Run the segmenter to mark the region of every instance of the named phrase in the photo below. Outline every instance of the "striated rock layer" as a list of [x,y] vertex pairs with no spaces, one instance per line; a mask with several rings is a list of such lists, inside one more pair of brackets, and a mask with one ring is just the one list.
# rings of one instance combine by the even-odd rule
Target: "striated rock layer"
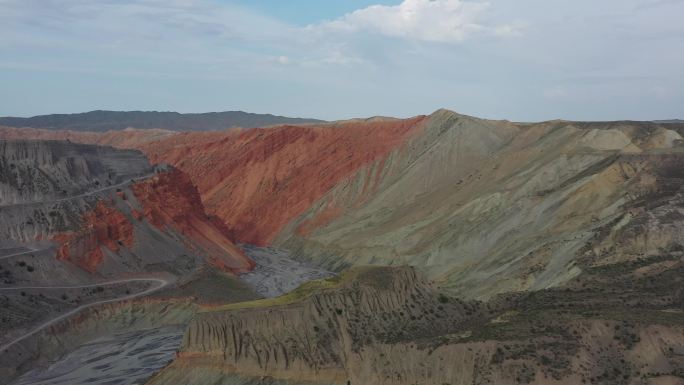
[[350,356],[363,353],[366,345],[377,342],[392,343],[439,335],[484,317],[484,313],[476,308],[477,304],[441,301],[436,291],[418,277],[413,269],[360,268],[348,272],[338,278],[306,284],[291,293],[279,298],[210,308],[200,312],[188,327],[176,365],[201,366],[206,365],[237,374],[252,376],[270,376],[295,380],[345,382],[350,376],[348,365]]
[[[675,266],[646,278],[634,279],[635,265],[615,265],[609,270],[595,270],[585,276],[586,284],[561,290],[544,290],[535,294],[506,296],[490,302],[462,301],[441,294],[409,268],[373,268],[353,269],[335,280],[313,282],[284,297],[206,309],[198,313],[189,325],[178,358],[151,380],[148,384],[278,384],[285,383],[410,385],[529,384],[675,384],[684,373],[684,317],[681,312],[684,296],[675,277],[682,273],[681,253]],[[605,293],[619,288],[617,299]],[[643,266],[658,263],[648,260]]]
[[[502,121],[488,121],[439,110],[424,121],[424,132],[392,152],[386,158],[367,165],[339,183],[282,230],[274,240],[275,245],[292,250],[294,254],[329,268],[339,270],[351,265],[375,264],[380,265],[408,264],[420,267],[454,293],[482,299],[513,290],[537,290],[569,282],[583,271],[578,259],[587,243],[608,224],[626,218],[626,205],[654,191],[664,192],[679,181],[674,175],[664,176],[662,171],[673,164],[684,165],[684,141],[675,127],[644,122],[584,123],[558,121],[535,124],[518,124]],[[653,241],[652,249],[670,246],[669,241],[657,242]],[[625,259],[625,255],[618,253],[611,256],[613,261]]]
[[101,247],[105,247],[115,254],[122,247],[132,248],[134,239],[133,225],[120,211],[98,200],[94,209],[86,212],[83,217],[83,221],[80,230],[55,234],[51,237],[59,244],[57,255],[58,260],[71,262],[89,272],[93,273],[102,262],[104,257]]
[[198,187],[207,210],[221,218],[230,229],[232,237],[240,242],[264,245],[270,243],[282,228],[292,219],[303,212],[335,185],[364,165],[384,159],[389,152],[422,131],[424,117],[405,120],[383,120],[368,122],[351,122],[320,126],[283,126],[266,129],[235,130],[219,133],[183,133],[158,142],[150,143],[141,147],[153,162],[164,162],[172,164],[191,176]]
[[140,219],[145,218],[153,225],[162,230],[168,227],[178,232],[204,252],[210,263],[223,270],[235,273],[244,272],[252,269],[255,265],[247,256],[224,235],[225,226],[218,218],[211,218],[206,215],[199,194],[187,175],[176,169],[158,174],[154,177],[133,185],[132,189],[136,198],[142,205],[142,212],[134,212],[134,216]]

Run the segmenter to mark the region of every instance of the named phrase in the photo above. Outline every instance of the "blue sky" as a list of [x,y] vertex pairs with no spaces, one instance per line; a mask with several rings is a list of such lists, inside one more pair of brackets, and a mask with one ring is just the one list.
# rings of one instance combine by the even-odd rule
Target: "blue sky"
[[403,0],[393,1],[349,0],[0,0],[0,115],[27,116],[40,114],[80,112],[97,109],[196,112],[235,110],[330,119],[384,115],[406,117],[445,108],[480,117],[526,121],[554,119],[594,120],[683,118],[684,114],[684,22],[684,0]]
[[370,6],[379,4],[384,5],[398,5],[401,1],[346,0],[220,0],[224,3],[238,5],[254,9],[254,10],[296,25],[304,26],[324,20],[332,20],[350,12]]

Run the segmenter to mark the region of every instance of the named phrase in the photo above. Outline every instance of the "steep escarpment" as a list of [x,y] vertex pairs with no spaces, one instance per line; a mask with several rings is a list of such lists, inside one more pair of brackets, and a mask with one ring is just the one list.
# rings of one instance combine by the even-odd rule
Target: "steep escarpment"
[[[159,172],[153,176],[132,184],[130,192],[119,188],[111,197],[94,201],[94,208],[88,209],[74,225],[74,230],[61,231],[50,236],[58,245],[57,259],[71,262],[91,273],[96,272],[105,259],[106,254],[111,259],[115,255],[137,254],[140,242],[149,242],[154,233],[160,232],[168,237],[167,242],[203,255],[206,260],[216,267],[227,272],[243,272],[251,269],[253,263],[229,240],[222,233],[223,224],[218,220],[207,217],[196,189],[185,174],[175,169],[167,169]],[[154,261],[148,252],[145,263]]]
[[144,181],[133,185],[132,189],[136,199],[142,204],[142,210],[133,212],[134,216],[140,220],[144,218],[159,229],[163,230],[169,228],[183,235],[192,247],[199,247],[205,254],[207,259],[215,266],[223,270],[233,272],[244,272],[253,268],[254,264],[243,252],[224,235],[226,231],[225,226],[220,219],[207,217],[198,192],[188,176],[176,169],[170,169]]
[[172,164],[188,174],[198,187],[207,210],[224,221],[237,241],[256,244],[268,244],[284,226],[339,182],[363,166],[383,158],[395,148],[422,131],[423,117],[405,120],[384,120],[365,122],[351,122],[319,126],[282,126],[265,129],[236,130],[220,133],[186,133],[140,147],[155,162],[164,162]]
[[[264,384],[299,383],[334,384],[485,384],[631,384],[676,383],[684,374],[684,339],[683,292],[679,288],[683,264],[681,252],[664,252],[660,257],[587,270],[581,282],[568,287],[502,296],[488,302],[464,301],[442,294],[424,281],[411,268],[373,268],[353,269],[337,279],[310,283],[281,298],[231,305],[200,311],[188,327],[178,359],[151,380],[149,384],[249,383],[258,379]],[[657,266],[664,257],[676,261],[666,269],[643,274],[644,267]]]
[[102,201],[98,201],[93,209],[86,212],[83,217],[79,230],[59,233],[51,236],[59,245],[56,259],[71,262],[89,272],[93,273],[103,261],[104,255],[101,247],[105,247],[113,253],[119,252],[121,247],[132,248],[134,241],[133,225],[121,212]]
[[394,343],[439,335],[482,319],[486,313],[477,303],[451,302],[440,296],[410,268],[389,269],[385,268],[360,268],[347,272],[343,276],[323,281],[313,281],[282,297],[207,309],[199,313],[188,327],[177,363],[193,365],[197,362],[228,370],[237,374],[311,380],[340,382],[348,378],[347,367],[349,356],[362,353],[365,346],[376,343]]

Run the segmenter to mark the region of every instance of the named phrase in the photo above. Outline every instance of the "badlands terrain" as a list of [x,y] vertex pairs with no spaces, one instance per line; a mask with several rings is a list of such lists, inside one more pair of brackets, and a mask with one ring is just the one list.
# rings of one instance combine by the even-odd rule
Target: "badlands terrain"
[[130,115],[107,115],[107,124],[95,125],[92,115],[3,121],[16,127],[0,127],[0,383],[15,384],[437,384],[598,384],[684,384],[684,124],[678,121],[640,122],[588,122],[554,121],[535,123],[484,120],[441,109],[429,115],[405,119],[375,118],[326,123],[290,121],[258,128],[185,126],[159,119],[136,127]]

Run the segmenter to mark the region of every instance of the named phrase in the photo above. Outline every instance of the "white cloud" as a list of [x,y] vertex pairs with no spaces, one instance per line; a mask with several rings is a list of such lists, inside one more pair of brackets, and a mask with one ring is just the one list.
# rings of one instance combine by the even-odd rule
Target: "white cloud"
[[520,25],[490,26],[483,24],[481,20],[489,7],[489,3],[476,1],[458,0],[404,0],[401,4],[394,6],[375,5],[357,10],[338,19],[315,26],[345,32],[370,32],[392,37],[396,37],[424,41],[448,43],[462,41],[476,33],[486,33],[499,36],[514,36],[520,34]]
[[397,0],[394,6],[369,6],[331,20],[303,27],[260,12],[247,3],[227,0],[0,0],[0,107],[6,114],[88,110],[96,108],[206,110],[231,108],[329,118],[383,114],[405,116],[447,106],[475,115],[522,120],[533,120],[559,117],[584,119],[670,117],[681,113],[684,97],[684,51],[676,49],[684,44],[683,0],[579,0],[571,1],[523,0]]
[[281,55],[282,56],[273,57],[272,60],[273,61],[281,65],[288,65],[292,63],[291,59],[287,56]]

